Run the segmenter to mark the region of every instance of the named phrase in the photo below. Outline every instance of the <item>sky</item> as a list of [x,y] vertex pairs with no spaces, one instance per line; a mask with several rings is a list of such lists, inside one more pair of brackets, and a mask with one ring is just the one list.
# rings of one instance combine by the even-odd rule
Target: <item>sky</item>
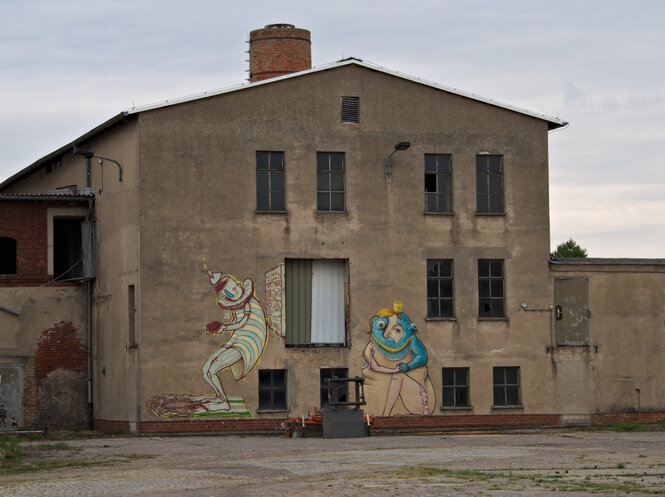
[[467,0],[360,1],[340,0],[333,2],[256,0],[252,2],[143,0],[0,0],[0,182],[125,109],[244,83],[247,76],[249,31],[274,23],[289,23],[312,32],[312,61],[315,66],[352,56],[407,74],[568,121],[569,127],[549,133],[551,247],[572,237],[594,257],[665,258],[665,153],[665,52],[665,3],[661,0],[560,0],[555,2]]

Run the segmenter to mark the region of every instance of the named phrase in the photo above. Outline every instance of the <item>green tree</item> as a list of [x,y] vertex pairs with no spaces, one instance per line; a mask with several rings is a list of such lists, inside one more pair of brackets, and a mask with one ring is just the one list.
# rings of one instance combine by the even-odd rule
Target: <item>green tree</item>
[[559,258],[587,258],[587,250],[581,247],[575,240],[571,238],[568,241],[558,244],[555,251],[551,253],[552,257]]

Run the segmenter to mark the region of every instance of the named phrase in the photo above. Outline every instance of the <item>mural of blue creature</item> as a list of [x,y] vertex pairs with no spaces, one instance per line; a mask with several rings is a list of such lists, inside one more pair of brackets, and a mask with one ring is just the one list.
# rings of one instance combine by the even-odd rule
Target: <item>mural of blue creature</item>
[[364,353],[363,375],[365,379],[365,395],[367,403],[366,410],[369,414],[380,416],[409,415],[430,415],[434,409],[436,401],[433,387],[427,369],[427,351],[424,345],[415,335],[418,327],[402,312],[402,302],[395,301],[392,308],[382,308],[370,321],[371,336]]

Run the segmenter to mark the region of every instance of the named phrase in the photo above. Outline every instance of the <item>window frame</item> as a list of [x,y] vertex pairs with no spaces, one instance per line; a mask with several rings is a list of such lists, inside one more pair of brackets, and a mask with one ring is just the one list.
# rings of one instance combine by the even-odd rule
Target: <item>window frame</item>
[[[483,320],[489,320],[496,319],[503,320],[507,319],[506,312],[506,286],[505,282],[506,276],[504,259],[478,259],[477,263],[478,305],[478,319]],[[481,264],[488,263],[488,268],[487,275],[481,275]],[[493,269],[500,263],[501,271],[501,276],[495,276]],[[489,303],[489,307],[485,312],[489,311],[489,315],[484,314],[483,310]],[[488,294],[483,296],[482,291],[487,288]],[[495,296],[500,289],[501,296]],[[495,303],[500,303],[499,307],[494,306]],[[500,313],[495,311],[495,309],[500,310]]]
[[[521,385],[521,371],[519,366],[500,366],[498,367],[493,367],[493,408],[522,408]],[[515,375],[515,382],[509,384],[507,374],[508,370],[514,371]],[[514,392],[517,402],[513,404],[508,402],[509,395],[508,394],[509,389]],[[497,392],[502,390],[504,403],[497,402],[497,400],[503,400],[497,397]],[[497,383],[497,373],[501,370],[502,372],[502,382]]]
[[[442,402],[441,409],[469,409],[472,407],[470,401],[470,367],[442,367]],[[445,374],[446,371],[452,371],[453,375],[453,383],[446,385]],[[466,402],[461,404],[458,400],[458,392],[462,391],[465,391]],[[457,381],[457,372],[465,371],[465,382],[463,383]],[[448,390],[452,391],[452,405],[446,403],[446,391]]]
[[[303,258],[284,258],[284,290],[283,301],[285,332],[285,347],[346,347],[349,333],[349,259]],[[337,289],[336,301],[338,313],[330,314],[336,306],[314,306],[321,298],[321,292],[333,288]],[[337,263],[341,266],[341,279],[325,277],[334,273]],[[317,338],[340,338],[340,341],[317,341]],[[328,327],[316,327],[317,322],[326,322]]]
[[[342,213],[346,212],[346,158],[344,152],[317,152],[316,160],[317,174],[316,182],[317,186],[316,208],[317,212],[324,213]],[[341,199],[341,208],[333,208],[333,199]],[[341,168],[336,168],[339,164],[332,158],[341,158]],[[339,189],[339,179],[341,176],[341,189]],[[327,168],[323,168],[325,161]],[[333,183],[338,183],[334,186],[333,187]]]
[[[426,279],[427,285],[426,289],[427,301],[427,319],[435,320],[439,319],[442,320],[455,319],[455,296],[454,273],[454,259],[426,259]],[[441,296],[441,281],[450,281],[450,297]],[[450,315],[442,315],[442,302],[450,302]],[[441,276],[441,267],[442,263],[449,264],[449,276]],[[436,301],[438,312],[436,315],[431,312],[431,305]],[[433,282],[439,283],[436,285],[437,295],[435,296],[430,293],[434,288]],[[430,264],[436,264],[437,268],[436,275],[432,274],[433,269]]]
[[[287,369],[259,369],[258,374],[258,412],[281,412],[288,411],[288,378]],[[283,392],[284,404],[283,406],[276,405],[274,393],[277,392]],[[270,396],[270,401],[268,406],[262,404],[262,392],[269,392]],[[275,373],[283,373],[282,381],[283,385],[275,385],[274,377]],[[265,375],[267,372],[270,376],[270,385],[268,386],[262,385],[262,375]]]
[[[452,201],[452,154],[430,154],[428,153],[424,155],[424,212],[427,214],[453,214]],[[433,190],[428,191],[428,176],[433,177],[434,183]],[[444,208],[441,208],[441,204],[440,199],[445,197]],[[439,161],[447,158],[447,164],[443,165]],[[433,204],[434,208],[430,209],[431,204],[430,199],[434,199]],[[442,185],[446,185],[447,191],[442,191]]]
[[[505,215],[504,160],[504,156],[499,154],[476,154],[476,215]],[[496,164],[492,164],[492,160],[498,160],[498,172],[496,169]],[[493,205],[493,199],[500,202],[500,206]],[[498,186],[500,192],[492,192],[492,190]],[[486,202],[486,208],[481,205],[482,201]]]
[[[286,212],[285,179],[285,155],[283,151],[274,151],[256,150],[256,174],[255,178],[256,184],[256,213],[282,213]],[[268,208],[262,208],[260,202],[261,195],[267,196]],[[276,182],[276,177],[281,173],[281,189],[278,187],[274,187],[273,183]],[[262,181],[259,179],[263,176],[267,177],[267,188],[260,188]],[[273,159],[278,157],[280,158],[280,167],[272,167],[273,163]],[[267,154],[267,167],[262,167],[264,162],[261,157]],[[274,206],[277,202],[281,192],[281,205]]]

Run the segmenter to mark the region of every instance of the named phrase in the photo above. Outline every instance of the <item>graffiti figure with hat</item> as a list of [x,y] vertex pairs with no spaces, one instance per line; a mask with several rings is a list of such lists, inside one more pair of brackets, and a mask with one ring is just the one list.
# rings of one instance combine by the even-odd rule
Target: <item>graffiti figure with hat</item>
[[[267,344],[268,336],[265,314],[254,290],[254,282],[249,278],[242,281],[231,275],[208,270],[209,281],[216,293],[216,304],[223,313],[222,320],[208,323],[205,330],[206,334],[217,336],[226,331],[232,335],[208,356],[201,369],[204,380],[210,385],[216,394],[215,398],[204,400],[200,405],[206,412],[216,412],[229,411],[231,408],[219,375],[222,370],[228,368],[237,382],[249,374],[258,362]],[[208,269],[204,257],[204,269]]]

